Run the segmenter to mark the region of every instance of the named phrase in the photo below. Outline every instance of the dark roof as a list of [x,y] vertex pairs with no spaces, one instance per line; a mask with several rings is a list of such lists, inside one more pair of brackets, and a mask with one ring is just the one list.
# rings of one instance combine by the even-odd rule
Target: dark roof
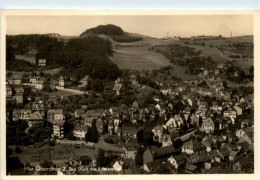
[[150,147],[152,153],[155,158],[158,157],[168,155],[170,155],[176,152],[176,150],[171,144],[170,146],[160,147],[161,148],[153,147],[155,146]]
[[84,125],[75,125],[74,130],[76,130],[87,131],[88,130],[88,126]]
[[230,153],[226,147],[222,148],[221,149],[220,147],[219,152],[223,157],[225,157],[229,156]]
[[55,121],[54,120],[53,125],[59,126],[63,126],[65,122],[66,121]]
[[209,152],[208,153],[208,154],[212,159],[216,158],[214,157],[222,158],[218,152],[218,150],[214,149],[216,150],[213,150]]
[[86,156],[81,156],[79,157],[80,161],[92,160],[91,159],[90,157],[85,155]]
[[140,145],[137,143],[127,143],[123,145],[127,151],[134,151],[138,149]]
[[238,143],[239,147],[240,145],[244,151],[249,151],[249,143],[245,141]]
[[86,116],[91,117],[100,117],[103,112],[104,114],[104,110],[102,109],[98,109],[94,110],[89,110],[86,112]]
[[172,169],[173,167],[168,161],[164,162],[154,161],[152,162],[150,162],[146,164],[149,169],[151,173],[156,173],[164,167],[164,168],[168,169]]
[[178,161],[187,160],[187,158],[183,155],[182,154],[180,155],[173,156],[174,159],[178,162]]
[[190,164],[189,164],[185,166],[185,169],[192,172],[193,171],[197,169],[197,166]]

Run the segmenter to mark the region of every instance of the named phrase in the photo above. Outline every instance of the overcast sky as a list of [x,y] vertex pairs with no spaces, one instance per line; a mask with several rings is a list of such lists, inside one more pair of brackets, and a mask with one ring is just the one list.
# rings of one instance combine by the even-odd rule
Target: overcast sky
[[246,35],[253,35],[253,15],[203,15],[159,15],[153,16],[149,15],[135,16],[131,15],[125,16],[112,15],[108,16],[94,16],[7,16],[6,22],[7,34],[9,35],[24,34],[33,34],[56,33],[63,35],[68,35],[77,36],[87,29],[98,25],[113,24],[121,27],[126,32],[136,33],[159,38],[166,36],[168,31],[169,36],[176,36],[187,37],[199,35],[215,35],[230,36],[232,30],[233,36]]

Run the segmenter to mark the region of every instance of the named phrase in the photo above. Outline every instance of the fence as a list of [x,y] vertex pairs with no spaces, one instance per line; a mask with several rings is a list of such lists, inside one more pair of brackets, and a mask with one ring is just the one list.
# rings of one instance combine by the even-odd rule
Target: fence
[[82,91],[73,89],[66,88],[59,86],[55,86],[56,89],[68,92],[76,94],[87,94],[87,92],[86,91]]
[[70,145],[80,145],[89,147],[94,148],[96,147],[95,143],[82,141],[78,141],[74,140],[76,141],[70,140],[61,140],[57,139],[56,142],[57,144]]

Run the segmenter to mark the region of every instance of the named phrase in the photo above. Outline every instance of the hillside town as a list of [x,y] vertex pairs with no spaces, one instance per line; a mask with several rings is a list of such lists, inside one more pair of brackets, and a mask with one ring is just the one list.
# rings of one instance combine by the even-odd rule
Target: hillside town
[[[88,75],[78,81],[78,89],[65,86],[74,80],[69,74],[49,77],[41,73],[32,73],[26,76],[10,74],[6,77],[6,96],[7,110],[6,114],[7,128],[7,142],[20,159],[18,164],[15,160],[10,161],[23,168],[25,174],[156,174],[194,174],[205,173],[209,174],[224,173],[254,173],[254,101],[253,92],[244,94],[241,89],[233,90],[225,85],[221,77],[221,73],[226,67],[222,62],[214,69],[202,69],[199,75],[200,80],[186,81],[175,80],[170,83],[159,81],[155,82],[159,90],[155,92],[148,92],[149,86],[142,83],[140,79],[151,74],[131,71],[126,75],[119,77],[102,91],[81,90],[90,83],[91,79]],[[100,100],[100,107],[90,105],[96,104],[97,97],[105,97],[104,94],[108,94],[108,100],[119,98],[128,91],[133,91],[132,98],[126,100],[129,104],[111,102],[111,106],[103,106]],[[47,90],[46,86],[57,92],[58,96],[50,96],[46,95]],[[75,94],[59,96],[59,92],[67,90]],[[39,67],[45,66],[46,60],[39,60]],[[87,99],[88,103],[80,103],[82,99]],[[140,89],[146,91],[141,93]]]
[[[158,16],[158,18],[148,15],[141,18],[136,16],[122,16],[122,21],[134,23],[128,28],[118,21],[117,16],[102,16],[101,21],[99,16],[69,16],[57,16],[55,22],[50,18],[42,17],[42,21],[38,21],[38,16],[29,21],[26,34],[20,33],[20,28],[7,28],[6,41],[6,67],[3,85],[6,92],[4,100],[6,104],[2,126],[6,136],[5,142],[6,176],[27,175],[103,175],[162,174],[255,174],[254,99],[254,41],[253,16],[243,15],[239,18],[234,15],[225,16],[197,15],[194,21],[189,20],[194,16]],[[56,31],[48,24],[41,34],[35,34],[35,25],[41,22],[40,28],[45,27],[43,22],[50,24],[57,24],[62,29],[68,25],[71,36],[65,36],[63,31]],[[242,20],[249,29],[245,35],[240,28]],[[236,24],[236,36],[229,32],[232,24]],[[19,24],[17,17],[7,18],[8,21]],[[206,32],[204,27],[209,27],[212,23],[212,31]],[[226,31],[221,32],[223,21],[227,27]],[[91,26],[91,21],[102,24],[95,27]],[[159,25],[153,26],[156,18]],[[108,23],[118,22],[119,26]],[[29,20],[27,15],[21,18]],[[78,27],[72,26],[72,20]],[[145,27],[146,22],[152,26]],[[182,29],[183,25],[191,27]],[[11,32],[17,29],[17,34]],[[178,23],[174,25],[168,22]]]

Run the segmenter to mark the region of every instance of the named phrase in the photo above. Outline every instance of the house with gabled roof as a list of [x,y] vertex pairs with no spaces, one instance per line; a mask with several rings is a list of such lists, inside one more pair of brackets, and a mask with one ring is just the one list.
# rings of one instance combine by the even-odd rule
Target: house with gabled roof
[[47,120],[52,123],[52,122],[57,121],[64,121],[65,117],[63,111],[63,109],[49,109],[47,112]]
[[180,127],[181,123],[180,125],[180,121],[179,123],[175,121],[175,119],[174,118],[170,118],[165,124],[166,128],[167,126],[168,132],[170,129],[174,129]]
[[240,107],[242,106],[237,105],[239,106],[235,105],[233,108],[236,112],[239,117],[240,114],[241,116],[243,112],[243,108]]
[[134,127],[128,126],[124,126],[120,128],[119,126],[117,134],[118,134],[118,135],[121,139],[121,141],[126,142],[136,142],[137,140],[137,135],[138,129]]
[[113,169],[117,172],[122,172],[124,163],[124,161],[120,160],[116,160],[113,164],[112,162],[113,166],[112,164]]
[[16,74],[17,75],[11,75],[11,76],[7,78],[8,83],[10,84],[17,85],[21,85],[22,83],[22,77],[21,76]]
[[231,151],[229,155],[229,160],[231,161],[235,161],[237,158],[237,154],[240,152],[238,151]]
[[154,135],[154,141],[156,141],[160,143],[163,141],[164,128],[163,125],[159,125],[155,126],[152,130],[152,131]]
[[163,136],[162,147],[168,146],[172,145],[172,136],[169,134],[164,134]]
[[143,154],[143,164],[146,164],[150,162],[157,161],[167,161],[170,156],[175,154],[176,153],[176,149],[171,145],[169,146],[167,146],[158,148],[154,146],[147,147],[147,148]]
[[42,116],[39,112],[35,112],[29,116],[28,122],[28,126],[30,127],[38,125],[43,125],[44,118]]
[[201,141],[201,142],[205,148],[206,150],[206,152],[210,152],[214,146],[214,143],[212,139],[209,139],[205,140]]
[[45,78],[42,77],[38,79],[34,85],[35,88],[39,90],[42,90],[44,88]]
[[209,154],[205,152],[200,154],[196,153],[195,153],[191,155],[187,158],[187,164],[194,164],[207,162],[211,162],[211,159],[209,155],[207,155]]
[[121,89],[122,91],[123,84],[115,84],[113,88],[113,89],[116,93],[116,95],[120,95]]
[[205,150],[204,146],[199,142],[195,140],[190,140],[186,142],[185,141],[182,147],[182,152],[188,154],[199,153],[199,154],[204,152]]
[[213,133],[215,129],[215,126],[213,120],[211,118],[207,118],[209,119],[204,120],[202,124],[201,131],[203,131],[207,133]]
[[88,75],[87,75],[82,79],[80,81],[81,85],[80,83],[79,87],[83,87],[87,86],[90,80],[90,76]]
[[45,113],[46,109],[44,103],[41,101],[37,102],[33,102],[32,105],[32,112],[39,112],[43,118],[44,116],[45,118]]
[[63,77],[64,76],[60,76],[59,81],[59,85],[60,87],[64,87],[65,85],[65,81]]
[[163,87],[161,88],[160,89],[161,93],[166,96],[170,95],[171,93],[172,95],[172,89],[169,87]]
[[82,139],[85,139],[85,136],[88,130],[88,126],[84,125],[75,125],[74,127],[73,134],[76,138],[84,140]]
[[175,169],[177,169],[182,166],[184,166],[187,161],[187,157],[185,157],[185,156],[181,154],[182,155],[171,155],[168,159],[169,162],[173,165]]
[[122,84],[123,83],[123,79],[120,77],[119,77],[115,80],[115,84]]
[[133,142],[129,142],[124,144],[123,145],[123,151],[122,155],[124,158],[128,158],[135,159],[137,151],[140,146],[138,143]]
[[174,118],[177,123],[181,125],[184,124],[184,121],[180,114],[176,114],[178,115],[174,115]]
[[83,124],[89,127],[92,127],[92,123],[94,119],[95,118],[91,117],[84,116],[83,120]]
[[29,118],[32,113],[33,112],[29,109],[15,109],[12,114],[13,121],[22,120],[28,120]]

